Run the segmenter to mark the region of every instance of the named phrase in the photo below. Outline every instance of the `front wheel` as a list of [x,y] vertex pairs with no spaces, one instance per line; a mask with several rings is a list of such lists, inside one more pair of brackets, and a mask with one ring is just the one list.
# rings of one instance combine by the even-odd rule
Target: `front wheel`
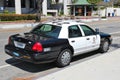
[[64,67],[70,64],[72,56],[72,52],[68,49],[64,49],[66,50],[61,51],[59,57],[58,55],[57,61],[56,61],[58,66],[60,67]]
[[101,43],[99,50],[101,53],[104,53],[108,51],[109,49],[109,45],[110,45],[108,40],[106,39],[104,39]]

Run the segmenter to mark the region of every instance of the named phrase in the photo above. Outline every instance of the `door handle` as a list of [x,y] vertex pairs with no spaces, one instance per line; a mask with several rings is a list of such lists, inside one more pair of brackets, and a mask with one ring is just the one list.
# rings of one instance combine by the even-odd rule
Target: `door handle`
[[86,40],[90,40],[90,38],[86,38]]
[[74,40],[70,42],[74,43],[76,41]]

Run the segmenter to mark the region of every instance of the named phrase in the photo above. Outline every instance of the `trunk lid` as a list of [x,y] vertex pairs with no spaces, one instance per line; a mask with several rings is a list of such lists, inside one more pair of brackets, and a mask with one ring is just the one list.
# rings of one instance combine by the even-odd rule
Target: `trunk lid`
[[12,46],[13,45],[18,48],[29,50],[32,50],[32,46],[37,42],[42,42],[52,38],[48,37],[47,37],[43,35],[41,35],[30,33],[25,33],[23,34],[18,34],[11,36],[10,42]]

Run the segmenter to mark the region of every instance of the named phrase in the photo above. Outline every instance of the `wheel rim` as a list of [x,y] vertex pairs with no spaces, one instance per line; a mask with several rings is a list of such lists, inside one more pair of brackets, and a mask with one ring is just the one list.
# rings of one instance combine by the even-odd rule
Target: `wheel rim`
[[63,65],[65,65],[69,64],[71,60],[71,56],[69,52],[67,51],[65,51],[61,57],[61,61]]
[[109,47],[109,43],[107,41],[104,43],[103,50],[106,51],[107,51]]

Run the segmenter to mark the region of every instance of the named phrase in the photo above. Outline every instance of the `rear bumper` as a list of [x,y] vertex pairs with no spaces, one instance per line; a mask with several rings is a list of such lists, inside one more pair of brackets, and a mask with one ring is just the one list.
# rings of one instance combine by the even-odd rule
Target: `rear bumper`
[[14,58],[22,60],[28,62],[35,63],[33,64],[45,63],[54,62],[56,60],[59,53],[58,51],[52,52],[47,52],[43,53],[45,52],[39,53],[31,51],[29,51],[18,48],[15,47],[10,45],[6,45],[5,47],[5,51],[6,53]]

